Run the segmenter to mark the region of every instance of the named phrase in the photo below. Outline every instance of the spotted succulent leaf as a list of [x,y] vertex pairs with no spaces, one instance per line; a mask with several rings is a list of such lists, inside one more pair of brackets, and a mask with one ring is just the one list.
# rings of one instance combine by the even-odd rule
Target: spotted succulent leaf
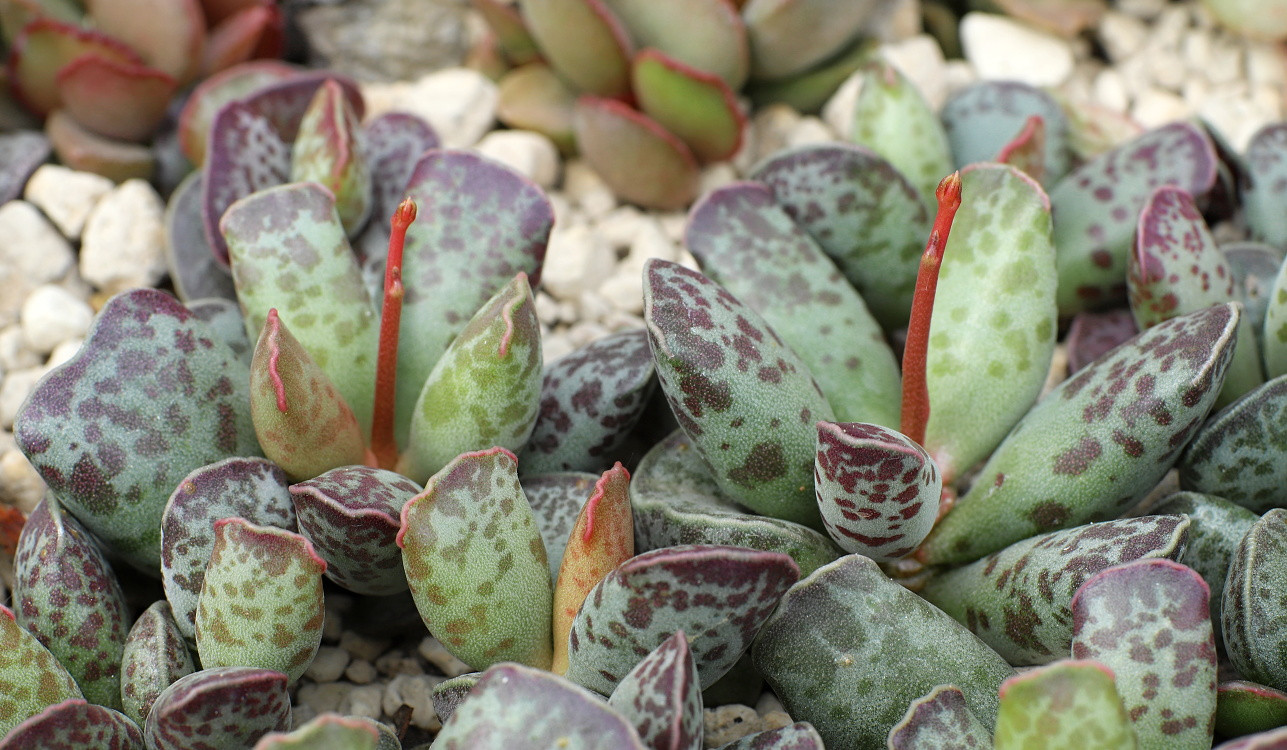
[[1287,690],[1287,663],[1282,656],[1287,650],[1287,635],[1278,625],[1287,606],[1287,586],[1283,579],[1287,558],[1287,509],[1276,508],[1268,511],[1256,521],[1238,546],[1229,568],[1222,606],[1222,626],[1228,658],[1244,678],[1281,690]]
[[732,89],[720,76],[689,65],[657,49],[647,48],[635,55],[631,68],[632,88],[644,113],[683,141],[701,162],[711,162],[729,159],[741,145],[746,119]]
[[1257,349],[1263,351],[1264,322],[1271,297],[1272,286],[1283,263],[1284,252],[1282,248],[1254,242],[1221,244],[1221,249],[1231,269],[1235,283],[1235,299],[1243,303],[1244,311],[1257,342]]
[[1287,195],[1287,122],[1267,124],[1255,133],[1248,144],[1244,161],[1246,172],[1246,186],[1242,195],[1245,220],[1252,235],[1258,239],[1278,247],[1287,245],[1287,220],[1280,209],[1283,200]]
[[1100,312],[1079,312],[1073,318],[1064,341],[1067,351],[1069,375],[1076,373],[1119,345],[1131,339],[1140,332],[1128,307]]
[[752,513],[724,493],[713,477],[709,466],[682,431],[677,431],[650,450],[640,462],[632,479],[630,490],[634,520],[636,550],[641,552],[679,545],[696,544],[736,546],[789,554],[805,576],[839,556],[842,552],[826,535],[798,524]]
[[707,277],[674,263],[652,258],[645,266],[645,316],[661,386],[681,426],[711,467],[722,491],[759,513],[815,527],[821,527],[812,485],[815,421],[833,419],[833,412],[805,365],[757,313]]
[[1038,88],[1019,81],[987,80],[966,86],[950,96],[943,106],[940,115],[956,168],[961,168],[969,164],[994,160],[1012,139],[1023,130],[1029,118],[1036,116],[1041,118],[1044,133],[1041,163],[1043,175],[1038,181],[1045,185],[1053,184],[1071,168],[1070,124],[1061,107],[1050,95]]
[[227,268],[216,259],[206,236],[201,212],[202,172],[194,171],[184,178],[171,194],[164,213],[165,244],[167,266],[177,296],[186,303],[208,298],[236,299],[235,288]]
[[866,148],[841,144],[824,144],[799,147],[773,156],[750,172],[750,178],[768,184],[776,200],[796,223],[809,233],[861,295],[878,321],[888,332],[907,325],[920,255],[930,229],[931,217],[916,188],[889,162]]
[[240,200],[226,212],[219,226],[228,243],[238,297],[243,310],[248,337],[259,339],[271,311],[275,308],[294,336],[331,381],[352,410],[364,432],[370,428],[378,328],[375,313],[329,192],[313,182],[275,186]]
[[1149,131],[1082,165],[1055,184],[1049,193],[1054,212],[1059,218],[1054,225],[1059,284],[1058,303],[1060,314],[1066,317],[1084,309],[1104,306],[1123,298],[1126,261],[1140,211],[1150,194],[1160,185],[1174,184],[1194,196],[1204,195],[1215,182],[1217,159],[1212,142],[1203,129],[1191,123],[1177,122]]
[[290,182],[315,182],[327,188],[335,198],[337,212],[347,234],[354,237],[365,224],[372,211],[372,171],[360,143],[360,124],[338,81],[328,80],[319,87],[300,121],[298,134],[291,147]]
[[1210,418],[1199,430],[1178,463],[1181,486],[1196,491],[1219,496],[1260,514],[1272,508],[1287,506],[1287,466],[1282,459],[1287,447],[1287,374],[1275,378],[1250,392]]
[[133,290],[115,296],[104,306],[78,354],[39,383],[14,423],[16,442],[69,511],[114,552],[143,570],[156,570],[159,564],[161,517],[170,491],[192,470],[230,456],[254,456],[260,453],[249,414],[247,366],[211,328],[170,296],[157,290]]
[[426,483],[424,491],[403,506],[397,543],[401,548],[407,580],[421,616],[450,652],[477,669],[503,661],[515,661],[546,669],[552,661],[551,619],[552,593],[547,560],[534,517],[518,481],[515,456],[501,447],[458,456]]
[[765,322],[788,341],[812,374],[839,420],[869,422],[894,428],[899,422],[898,404],[901,384],[898,366],[881,329],[858,294],[805,231],[775,201],[772,190],[763,184],[747,182],[727,185],[704,195],[690,211],[684,243],[701,264],[703,273],[764,318]]
[[1262,356],[1266,375],[1271,378],[1287,374],[1287,262],[1283,262],[1269,293],[1262,334],[1263,348]]
[[269,460],[254,458],[229,458],[197,469],[178,482],[166,505],[161,521],[161,581],[177,627],[190,643],[195,637],[195,615],[207,565],[214,547],[214,523],[222,518],[239,517],[257,524],[275,526],[292,532],[296,527],[296,517],[288,490],[289,481],[283,471]]
[[804,722],[797,722],[786,726],[751,734],[727,744],[720,746],[719,750],[823,750],[824,746],[822,738],[810,723]]
[[996,725],[995,750],[1014,750],[1038,746],[1052,750],[1076,750],[1093,747],[1109,750],[1133,750],[1138,746],[1130,722],[1115,689],[1113,672],[1094,661],[1062,661],[1009,679],[1002,686]]
[[421,387],[450,344],[465,329],[475,313],[522,271],[533,288],[538,287],[546,246],[554,219],[552,204],[539,187],[510,168],[479,155],[463,151],[431,150],[416,162],[403,193],[418,204],[417,220],[407,230],[403,274],[406,290],[398,355],[397,436],[404,441]]
[[980,471],[976,482],[927,538],[918,555],[926,562],[936,564],[971,561],[1034,534],[1118,516],[1157,484],[1206,417],[1220,389],[1236,338],[1239,313],[1236,305],[1226,303],[1163,322],[1117,348],[1056,387],[1016,425]]
[[733,667],[787,588],[798,579],[798,568],[787,555],[740,548],[696,545],[671,547],[637,555],[610,572],[593,590],[576,616],[570,637],[568,678],[595,691],[609,694],[641,658],[680,629],[687,635],[703,690]]
[[961,690],[953,685],[940,685],[911,703],[904,718],[891,729],[888,740],[889,750],[985,750],[991,747],[991,733],[971,711]]
[[[210,125],[218,111],[228,102],[248,96],[254,98],[257,91],[281,82],[314,74],[301,71],[298,67],[275,60],[261,59],[221,71],[194,87],[178,118],[179,147],[187,159],[196,166],[202,166],[205,158],[206,142]],[[295,117],[300,117],[310,98],[304,98]],[[320,79],[325,77],[324,72],[318,71]],[[351,91],[356,95],[357,91],[355,85]]]
[[641,660],[618,684],[608,699],[608,705],[618,711],[636,728],[645,746],[658,750],[700,750],[703,746],[703,700],[697,677],[697,667],[682,629],[662,643]]
[[630,723],[591,692],[552,673],[516,664],[498,664],[484,672],[469,696],[446,720],[434,744],[444,750],[506,750],[516,747],[563,747],[569,750],[644,750],[645,746]]
[[430,372],[414,408],[408,447],[400,461],[399,471],[417,481],[425,481],[461,453],[497,446],[513,451],[521,448],[527,441],[536,423],[542,379],[540,325],[526,274],[520,271],[513,280],[482,306]]
[[519,4],[527,29],[554,70],[580,90],[607,97],[626,97],[630,89],[629,67],[632,45],[629,33],[605,0],[522,0]]
[[47,137],[38,131],[28,130],[19,130],[0,134],[0,194],[0,204],[20,198],[28,179],[40,165],[47,161],[52,151],[52,147]]
[[221,217],[235,202],[256,192],[284,184],[289,180],[291,169],[291,144],[269,118],[257,112],[251,105],[241,101],[232,101],[221,108],[212,121],[207,142],[207,156],[201,184],[201,208],[206,238],[217,260],[226,267],[231,264],[229,245],[220,230]]
[[392,111],[380,115],[366,124],[358,141],[371,176],[371,188],[372,218],[367,231],[386,225],[406,193],[406,187],[418,161],[427,150],[439,147],[440,141],[434,129],[421,118],[408,112]]
[[128,607],[120,585],[109,564],[86,529],[60,506],[54,496],[49,494],[31,512],[19,538],[14,563],[14,610],[19,622],[48,648],[75,678],[87,700],[111,708],[121,708],[120,667],[128,625]]
[[88,702],[82,699],[72,698],[48,707],[17,725],[0,739],[0,750],[26,750],[34,747],[43,750],[82,750],[93,747],[97,750],[144,750],[143,734],[135,721],[114,709]]
[[1219,683],[1217,690],[1217,706],[1215,723],[1216,733],[1224,737],[1235,737],[1267,731],[1287,725],[1287,693],[1243,679]]
[[244,667],[206,668],[181,678],[167,688],[156,700],[143,728],[148,749],[161,750],[189,750],[195,747],[251,747],[259,739],[270,732],[290,730],[291,708],[286,675],[267,669]]
[[155,602],[138,617],[127,635],[121,662],[121,696],[124,713],[141,726],[158,696],[171,684],[196,670],[185,639],[175,622],[170,604],[162,600]]
[[17,623],[14,612],[0,604],[0,737],[7,733],[26,719],[53,705],[69,699],[84,699],[81,691],[72,675],[40,642],[37,638]]
[[315,478],[290,487],[300,530],[327,563],[326,576],[348,590],[365,595],[384,596],[406,591],[407,583],[396,541],[402,507],[423,490],[421,486],[394,472],[365,466],[346,466],[333,469]]
[[633,329],[602,337],[545,367],[541,388],[539,411],[531,436],[518,456],[524,476],[553,472],[597,472],[606,469],[642,415],[656,384],[654,367],[646,332],[642,329]]
[[272,526],[258,526],[240,518],[223,518],[214,523],[214,544],[196,610],[196,648],[202,665],[208,669],[216,667],[249,666],[282,671],[291,681],[298,680],[310,665],[320,645],[324,617],[322,575],[326,565],[303,536]]
[[594,474],[581,472],[559,472],[521,477],[521,485],[534,515],[547,555],[552,581],[557,579],[563,555],[582,506],[591,495],[600,477]]
[[943,482],[939,471],[924,449],[897,431],[871,424],[819,422],[815,482],[818,504],[828,533],[837,544],[848,552],[860,553],[876,561],[889,561],[901,558],[913,551],[929,532],[937,518]]
[[234,298],[236,293],[230,293],[230,298],[206,298],[193,300],[188,306],[195,316],[209,325],[232,349],[248,367],[253,355],[253,342],[248,338],[241,313]]
[[903,718],[909,704],[940,684],[960,685],[969,709],[989,728],[995,712],[998,686],[1014,672],[1004,660],[968,631],[920,597],[885,576],[876,563],[860,555],[848,555],[821,568],[791,588],[759,633],[752,649],[753,661],[794,719],[810,722],[829,747],[884,747],[890,730]]
[[254,750],[280,750],[322,748],[329,750],[380,750],[381,733],[368,720],[325,713],[316,717],[297,729],[288,733],[271,733],[261,738],[254,746]]
[[[1049,201],[1036,182],[1009,166],[981,165],[962,172],[962,204],[954,221],[941,265],[927,355],[926,376],[931,407],[924,445],[948,483],[989,455],[1035,401],[1045,381],[1056,339],[1055,270]],[[974,368],[975,377],[960,378],[961,369]]]
[[431,690],[431,698],[437,715],[444,724],[448,721],[457,708],[467,699],[483,673],[479,672],[472,672],[448,679],[435,685]]
[[1216,650],[1209,610],[1209,590],[1198,572],[1169,560],[1139,560],[1107,569],[1086,580],[1073,597],[1073,659],[1091,659],[1109,668],[1116,676],[1116,689],[1142,749],[1190,748],[1204,750],[1211,746],[1216,706]]

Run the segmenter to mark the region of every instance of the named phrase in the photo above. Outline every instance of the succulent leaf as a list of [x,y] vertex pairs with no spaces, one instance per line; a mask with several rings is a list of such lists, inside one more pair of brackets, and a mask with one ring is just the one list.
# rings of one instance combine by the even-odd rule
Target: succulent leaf
[[289,482],[284,472],[270,460],[255,458],[228,458],[197,469],[178,482],[165,507],[161,520],[161,574],[163,587],[178,629],[190,643],[195,637],[195,615],[207,565],[214,547],[214,522],[222,518],[239,517],[257,524],[275,526],[292,532],[296,526],[295,513],[287,487]]
[[189,83],[197,75],[206,33],[206,21],[200,0],[178,0],[171,2],[157,2],[153,0],[88,0],[86,9],[95,29],[122,41],[132,49],[137,50],[147,64],[166,73],[182,85]]
[[369,719],[341,716],[324,712],[297,729],[288,733],[272,733],[261,738],[254,746],[254,750],[280,750],[322,748],[329,750],[379,750],[381,734]]
[[1129,308],[1119,308],[1102,312],[1079,312],[1073,318],[1064,340],[1067,352],[1069,375],[1076,373],[1119,345],[1138,335],[1139,331]]
[[543,134],[552,140],[563,154],[575,153],[575,137],[573,133],[573,111],[577,95],[576,91],[543,62],[533,62],[509,71],[498,81],[497,119],[511,128],[529,130]]
[[1245,220],[1248,228],[1254,237],[1276,247],[1287,246],[1287,219],[1279,208],[1287,194],[1284,190],[1283,178],[1287,176],[1287,123],[1280,122],[1268,124],[1252,135],[1246,150],[1244,165],[1247,173],[1242,197]]
[[685,232],[685,245],[702,265],[703,273],[755,311],[788,342],[811,372],[839,421],[870,422],[888,427],[897,427],[900,386],[899,368],[880,327],[859,295],[815,243],[774,200],[772,189],[759,183],[745,182],[724,186],[706,194],[691,210]]
[[87,699],[109,708],[121,708],[121,661],[128,625],[128,607],[119,582],[95,541],[78,521],[69,515],[50,494],[27,516],[14,559],[14,610],[20,625],[33,634],[72,674]]
[[302,118],[297,136],[292,145],[290,182],[315,182],[327,188],[334,197],[336,209],[346,233],[352,238],[365,226],[373,206],[372,194],[373,174],[360,142],[360,124],[338,81],[328,80],[319,87]]
[[1270,301],[1271,288],[1283,262],[1284,254],[1283,249],[1265,244],[1253,242],[1222,244],[1221,249],[1231,269],[1235,283],[1235,299],[1244,303],[1244,312],[1257,342],[1257,349],[1263,351],[1264,320]]
[[551,622],[552,594],[548,564],[532,511],[518,482],[515,456],[501,447],[459,456],[427,481],[423,492],[403,506],[397,544],[401,547],[407,580],[425,624],[455,656],[478,669],[503,661],[516,661],[547,670],[552,658]]
[[1198,431],[1178,462],[1181,487],[1195,491],[1219,496],[1259,514],[1272,508],[1287,506],[1287,467],[1282,459],[1287,447],[1287,373],[1274,379],[1253,390],[1206,421]]
[[268,732],[289,730],[291,723],[291,708],[286,675],[271,670],[247,667],[205,668],[181,678],[167,688],[156,700],[144,726],[144,736],[149,750],[189,750],[198,742],[217,748],[248,748]]
[[[654,48],[689,67],[718,76],[733,90],[740,88],[747,78],[749,63],[749,52],[744,21],[733,6],[721,0],[605,0],[605,4],[622,22],[637,48]],[[677,18],[683,18],[684,22],[676,23]]]
[[133,720],[114,709],[91,703],[79,698],[71,698],[48,707],[17,725],[0,739],[0,750],[27,750],[33,748],[44,750],[83,750],[90,747],[105,750],[144,750],[143,733]]
[[911,703],[904,718],[891,729],[888,740],[889,750],[984,750],[991,746],[991,735],[985,726],[971,713],[963,692],[953,685],[940,685]]
[[701,163],[729,159],[741,145],[746,120],[730,86],[719,76],[688,65],[656,49],[648,48],[638,53],[633,60],[631,72],[632,86],[642,111],[667,130],[681,138]]
[[214,544],[196,610],[196,647],[203,668],[249,666],[281,671],[292,681],[298,680],[310,665],[320,645],[324,616],[322,578],[326,565],[303,536],[272,526],[259,526],[240,518],[223,518],[214,523]]
[[256,2],[238,7],[234,12],[212,25],[202,57],[201,70],[204,76],[256,57],[277,57],[282,54],[284,45],[284,16],[279,7],[273,4]]
[[138,54],[120,41],[106,34],[48,17],[41,17],[27,23],[15,39],[9,54],[10,63],[8,71],[13,93],[20,102],[40,116],[46,116],[61,105],[60,89],[57,83],[57,74],[67,64],[80,55],[94,53],[125,63],[138,65],[142,62]]
[[599,96],[621,98],[628,96],[630,91],[629,60],[632,53],[632,44],[629,33],[605,0],[520,0],[519,6],[528,30],[552,68],[580,90]]
[[1094,661],[1064,661],[1008,679],[1002,686],[996,725],[995,750],[1017,750],[1037,746],[1054,750],[1076,750],[1092,747],[1108,750],[1133,750],[1138,746],[1130,722],[1115,689],[1113,672]]
[[580,472],[560,472],[533,476],[525,475],[521,478],[521,485],[535,517],[547,555],[552,581],[557,579],[565,549],[581,509],[592,493],[600,477],[595,474]]
[[658,750],[700,750],[703,746],[703,702],[697,676],[697,667],[683,630],[677,632],[644,657],[617,685],[607,702],[633,724],[645,746]]
[[523,66],[540,59],[541,53],[539,48],[529,32],[517,7],[501,0],[471,0],[471,5],[483,18],[489,27],[495,34],[506,62],[514,66]]
[[1266,375],[1271,378],[1287,374],[1287,262],[1283,262],[1268,296],[1269,301],[1265,313],[1262,336],[1263,348],[1262,356]]
[[125,641],[121,664],[121,697],[125,714],[140,726],[144,725],[146,718],[158,696],[171,684],[196,670],[183,634],[178,628],[169,603],[162,600],[154,603],[140,615],[131,628]]
[[829,747],[884,748],[891,729],[903,718],[909,704],[940,684],[959,684],[971,712],[988,728],[996,711],[998,686],[1014,672],[1003,659],[951,618],[884,575],[874,561],[859,555],[848,555],[821,568],[791,588],[759,633],[752,649],[754,663],[794,718],[812,723]]
[[574,134],[582,156],[613,190],[618,197],[650,209],[675,210],[685,207],[697,196],[700,187],[697,161],[688,146],[659,123],[618,101],[582,95],[576,102],[573,119]]
[[291,163],[290,142],[276,128],[270,118],[256,111],[244,101],[236,100],[224,105],[215,116],[209,130],[202,184],[202,215],[207,239],[217,260],[225,266],[231,263],[228,241],[221,230],[222,217],[235,202],[261,191],[286,183],[290,177]]
[[111,138],[134,142],[143,142],[153,135],[164,118],[169,104],[178,87],[177,81],[168,74],[150,67],[121,61],[115,56],[86,51],[59,69],[56,80],[62,108],[83,126],[96,133]]
[[17,443],[69,511],[113,551],[144,571],[159,567],[161,518],[170,492],[190,471],[229,456],[260,454],[248,408],[249,371],[232,349],[206,324],[170,296],[160,291],[139,289],[116,295],[104,306],[79,353],[40,382],[14,423]]
[[1158,483],[1203,421],[1217,396],[1236,338],[1239,313],[1236,305],[1224,304],[1169,320],[1152,328],[1065,380],[1028,412],[986,462],[973,486],[931,533],[917,556],[930,565],[970,561],[1034,534],[1119,515]]
[[[246,96],[267,85],[280,82],[301,74],[301,68],[276,60],[256,60],[231,67],[207,78],[194,87],[178,117],[178,136],[180,149],[191,164],[201,168],[205,159],[209,129],[217,112],[227,103]],[[301,115],[307,100],[298,109]]]
[[754,81],[743,91],[757,109],[778,103],[785,104],[802,113],[818,113],[837,90],[856,72],[871,63],[873,55],[878,46],[875,40],[859,37],[851,41],[848,46],[831,58],[814,67],[789,77],[773,81]]
[[845,46],[867,24],[871,22],[878,6],[868,2],[833,3],[828,0],[749,0],[742,9],[750,45],[753,77],[759,79],[779,79],[802,71],[824,60]]
[[188,307],[197,318],[207,323],[217,335],[225,341],[248,367],[253,355],[253,343],[248,339],[240,310],[233,298],[214,297],[194,300]]
[[366,231],[369,232],[378,225],[383,229],[388,218],[393,216],[399,204],[406,195],[408,183],[421,156],[428,150],[439,147],[439,139],[433,128],[418,116],[407,112],[391,111],[380,115],[365,125],[357,142],[370,174],[372,217]]
[[1045,129],[1044,120],[1035,115],[1030,117],[1024,126],[1012,140],[1006,144],[996,156],[995,161],[1009,165],[1026,174],[1040,185],[1046,181],[1044,160],[1045,156]]
[[858,291],[887,332],[907,325],[919,261],[932,218],[915,187],[888,161],[865,148],[841,144],[824,144],[800,147],[777,154],[752,170],[750,178],[770,185],[778,204],[804,229],[833,260]]
[[48,707],[69,699],[84,699],[74,678],[37,638],[17,623],[14,612],[0,604],[0,737],[4,735],[29,717],[37,714]]
[[1242,680],[1235,680],[1219,684],[1217,691],[1217,708],[1215,726],[1217,734],[1224,737],[1234,737],[1272,730],[1287,724],[1287,694],[1269,687]]
[[1275,750],[1287,743],[1287,728],[1280,728],[1226,742],[1216,746],[1215,750]]
[[786,726],[751,734],[719,747],[719,750],[824,750],[823,740],[814,727],[806,722],[797,722]]
[[[164,217],[167,266],[178,297],[186,303],[201,299],[215,298],[236,299],[235,287],[227,268],[216,259],[205,232],[202,210],[203,173],[194,170],[176,187],[167,203]],[[237,316],[242,338],[246,336],[239,312]]]
[[1256,521],[1240,543],[1230,564],[1222,604],[1221,621],[1227,655],[1234,666],[1244,678],[1281,690],[1287,690],[1287,634],[1275,625],[1283,616],[1287,586],[1282,578],[1287,565],[1287,509],[1276,508],[1268,511]]
[[610,572],[590,593],[574,621],[570,638],[568,678],[594,691],[609,694],[641,658],[681,629],[687,635],[703,690],[733,667],[787,588],[798,579],[798,568],[787,555],[741,548],[695,545],[671,547],[637,555]]
[[722,491],[759,513],[815,527],[821,526],[812,486],[815,421],[833,419],[833,412],[805,365],[757,313],[710,279],[680,265],[652,258],[645,266],[645,314],[660,384],[680,424],[709,464]]
[[1041,117],[1044,134],[1041,164],[1043,177],[1037,180],[1044,185],[1052,185],[1070,169],[1072,160],[1070,141],[1070,124],[1060,105],[1047,92],[1023,82],[988,80],[969,85],[952,94],[943,105],[940,116],[957,169],[976,162],[992,161],[1023,128],[1030,117]]
[[483,672],[472,672],[445,680],[431,688],[431,698],[437,715],[444,724],[448,721],[457,708],[468,698],[473,688],[482,676]]
[[47,161],[52,151],[48,138],[38,131],[22,130],[0,134],[0,206],[21,196],[29,178],[40,165]]

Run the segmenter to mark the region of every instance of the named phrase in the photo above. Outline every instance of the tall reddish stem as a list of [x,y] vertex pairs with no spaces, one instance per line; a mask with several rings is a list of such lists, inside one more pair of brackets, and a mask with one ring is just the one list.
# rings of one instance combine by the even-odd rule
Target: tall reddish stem
[[406,232],[418,213],[416,204],[407,197],[397,207],[391,221],[392,230],[389,242],[384,283],[384,294],[379,339],[371,443],[371,451],[379,467],[392,470],[398,461],[398,450],[394,434],[397,354],[404,289],[402,279],[403,252]]
[[953,221],[961,200],[961,181],[959,171],[941,180],[936,190],[938,209],[932,232],[920,261],[902,364],[903,381],[902,386],[901,433],[923,446],[930,408],[926,376],[927,352],[931,319],[939,271]]

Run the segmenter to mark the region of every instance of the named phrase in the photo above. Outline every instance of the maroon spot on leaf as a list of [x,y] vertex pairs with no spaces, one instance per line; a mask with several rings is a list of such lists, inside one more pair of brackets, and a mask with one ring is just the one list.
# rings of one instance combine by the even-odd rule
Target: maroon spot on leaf
[[1051,530],[1061,528],[1067,521],[1070,515],[1069,507],[1054,501],[1047,501],[1036,506],[1029,514],[1029,519],[1042,530]]
[[1086,435],[1076,445],[1056,457],[1054,461],[1053,472],[1060,475],[1080,475],[1102,454],[1102,447],[1099,442]]

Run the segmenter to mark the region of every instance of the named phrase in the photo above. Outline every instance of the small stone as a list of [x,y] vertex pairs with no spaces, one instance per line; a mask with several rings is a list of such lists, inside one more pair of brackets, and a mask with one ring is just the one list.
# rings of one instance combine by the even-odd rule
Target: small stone
[[99,200],[113,189],[114,182],[97,174],[76,171],[60,165],[46,164],[37,169],[26,184],[24,198],[42,210],[67,239],[78,240],[92,210]]
[[760,723],[761,727],[759,731],[768,731],[788,726],[793,723],[793,719],[784,711],[772,711],[760,715]]
[[850,76],[832,95],[830,99],[824,104],[822,111],[822,118],[831,130],[843,139],[848,139],[853,130],[854,113],[862,85],[863,77],[863,71],[858,71]]
[[18,321],[22,304],[32,290],[38,286],[60,280],[74,267],[74,254],[70,243],[33,204],[20,200],[12,200],[0,206],[0,328]]
[[20,325],[16,323],[0,330],[0,372],[7,372],[35,367],[41,364],[41,358],[26,346],[25,339]]
[[896,43],[882,46],[880,50],[881,56],[900,71],[915,85],[932,108],[937,112],[943,105],[947,96],[947,90],[945,73],[946,61],[937,40],[927,34],[919,34]]
[[375,667],[370,661],[363,659],[354,659],[348,665],[344,673],[344,677],[349,681],[361,685],[368,684],[374,681],[377,677],[378,673]]
[[110,294],[130,288],[154,286],[166,273],[163,220],[164,204],[152,186],[143,180],[133,179],[126,181],[102,198],[91,213],[84,228],[80,259],[81,276],[100,290]]
[[313,661],[306,671],[305,676],[319,683],[325,683],[338,681],[350,661],[350,654],[343,649],[331,646],[323,646],[318,649]]
[[377,657],[374,661],[375,668],[382,674],[391,676],[401,674],[415,675],[426,673],[418,659],[400,651],[393,651]]
[[[801,115],[788,105],[777,103],[764,107],[752,117],[747,134],[748,146],[740,151],[735,160],[735,165],[740,172],[747,173],[752,167],[763,159],[785,148],[788,143],[788,135],[801,119]],[[841,129],[832,128],[838,133],[846,134],[852,130],[852,124]]]
[[1250,83],[1254,86],[1283,86],[1287,81],[1287,56],[1284,52],[1272,45],[1266,44],[1255,44],[1247,48],[1247,72]]
[[979,77],[976,71],[966,60],[948,60],[945,66],[944,78],[947,90],[947,95],[949,96],[977,82]]
[[629,247],[644,222],[649,220],[639,209],[633,206],[626,205],[617,207],[599,220],[595,226],[595,231],[613,248],[620,248]]
[[705,743],[707,747],[718,747],[750,734],[760,731],[760,718],[753,708],[738,704],[729,704],[711,709],[704,709],[704,727]]
[[574,351],[575,349],[565,334],[558,332],[552,332],[550,335],[542,337],[542,346],[543,364],[549,364]]
[[436,638],[430,636],[423,639],[419,645],[418,651],[421,656],[439,669],[441,674],[449,678],[454,677],[474,671],[470,666],[451,654],[446,649]]
[[587,225],[581,224],[562,229],[556,228],[551,234],[542,273],[542,286],[554,298],[563,300],[576,299],[585,291],[596,287],[611,274],[615,261],[615,254]]
[[575,349],[579,349],[612,333],[606,326],[596,322],[582,322],[571,327],[568,332],[568,339]]
[[966,58],[975,68],[982,79],[1017,80],[1035,86],[1058,86],[1069,77],[1073,69],[1074,57],[1072,49],[1065,40],[1022,24],[1007,17],[976,12],[966,14],[960,26],[961,39]]
[[346,699],[353,686],[346,683],[327,683],[323,684],[311,683],[306,683],[301,685],[296,698],[297,704],[306,706],[320,713],[336,711],[341,702]]
[[531,131],[517,130],[493,131],[483,137],[475,147],[479,152],[512,168],[545,189],[552,187],[558,179],[559,167],[559,155],[556,147],[548,137]]
[[1210,54],[1210,59],[1203,72],[1207,80],[1214,84],[1224,84],[1243,80],[1243,50],[1236,44],[1229,42],[1221,42],[1213,45]]
[[613,310],[613,303],[606,298],[598,287],[594,289],[586,289],[578,299],[579,315],[574,323],[593,323],[601,320]]
[[1122,12],[1134,17],[1145,20],[1152,20],[1160,14],[1170,0],[1118,0],[1117,5]]
[[548,326],[552,326],[560,321],[559,314],[561,308],[556,301],[542,290],[537,292],[534,298],[535,309],[539,320],[544,324]]
[[307,37],[311,67],[335,69],[361,80],[398,80],[459,63],[468,49],[464,5],[450,0],[350,0],[346,2],[305,3],[291,10]]
[[32,391],[39,380],[47,371],[43,366],[28,369],[9,371],[5,374],[3,382],[0,386],[0,429],[11,430],[18,412]]
[[48,358],[45,363],[46,369],[52,369],[65,363],[75,356],[79,351],[84,342],[83,338],[74,338],[62,342],[50,353]]
[[301,726],[317,716],[318,712],[310,706],[300,705],[292,706],[292,714],[291,719],[295,726]]
[[339,639],[339,646],[350,654],[356,659],[365,659],[372,662],[386,653],[389,643],[388,639],[374,638],[351,631],[345,631]]
[[1143,57],[1146,61],[1149,74],[1154,86],[1174,92],[1179,91],[1188,75],[1183,59],[1178,53],[1164,50],[1150,50],[1143,53]]
[[[396,90],[398,95],[390,102],[387,97],[383,105],[388,109],[408,111],[421,116],[432,125],[444,148],[467,148],[477,143],[494,125],[498,93],[495,83],[479,72],[465,68],[450,68],[425,75],[408,86]],[[380,114],[368,108],[367,117]]]
[[1137,97],[1131,111],[1131,117],[1146,128],[1157,127],[1186,117],[1191,113],[1188,104],[1179,96],[1160,89],[1153,89]]
[[790,148],[819,143],[828,143],[836,140],[836,135],[823,121],[816,117],[810,116],[803,116],[785,135],[785,147]]
[[1093,84],[1093,97],[1103,106],[1118,111],[1125,111],[1129,106],[1129,100],[1121,77],[1115,69],[1107,68],[1095,76]]
[[380,685],[363,685],[361,686],[350,686],[350,690],[345,699],[340,702],[336,709],[339,714],[365,717],[378,720],[381,716],[383,689]]
[[29,515],[43,498],[46,486],[38,472],[30,463],[22,452],[16,448],[9,448],[0,455],[0,503],[11,505]]
[[328,606],[326,610],[323,626],[322,638],[323,642],[330,643],[334,643],[338,642],[344,632],[342,627],[343,617],[340,613]]
[[612,307],[619,311],[638,314],[643,313],[643,286],[641,274],[632,272],[623,272],[619,271],[604,282],[599,291],[600,295],[608,300]]
[[700,189],[699,194],[704,194],[737,181],[739,177],[737,171],[730,162],[715,162],[704,167],[700,176]]
[[1111,61],[1118,62],[1133,56],[1141,50],[1148,36],[1148,28],[1136,18],[1121,12],[1109,10],[1103,16],[1098,27],[1098,35],[1100,43]]
[[389,682],[384,691],[382,706],[385,714],[391,716],[395,714],[401,706],[406,705],[412,708],[411,721],[415,726],[429,730],[435,730],[441,726],[432,701],[432,689],[445,678],[432,675],[411,676],[400,675]]
[[591,218],[596,219],[604,217],[615,208],[617,204],[613,192],[596,172],[581,159],[572,159],[564,166],[563,192],[571,202],[579,206]]
[[21,312],[21,324],[27,347],[38,354],[47,354],[60,344],[69,340],[83,338],[88,331],[93,319],[93,311],[89,305],[60,286],[44,285],[31,292],[24,303]]

